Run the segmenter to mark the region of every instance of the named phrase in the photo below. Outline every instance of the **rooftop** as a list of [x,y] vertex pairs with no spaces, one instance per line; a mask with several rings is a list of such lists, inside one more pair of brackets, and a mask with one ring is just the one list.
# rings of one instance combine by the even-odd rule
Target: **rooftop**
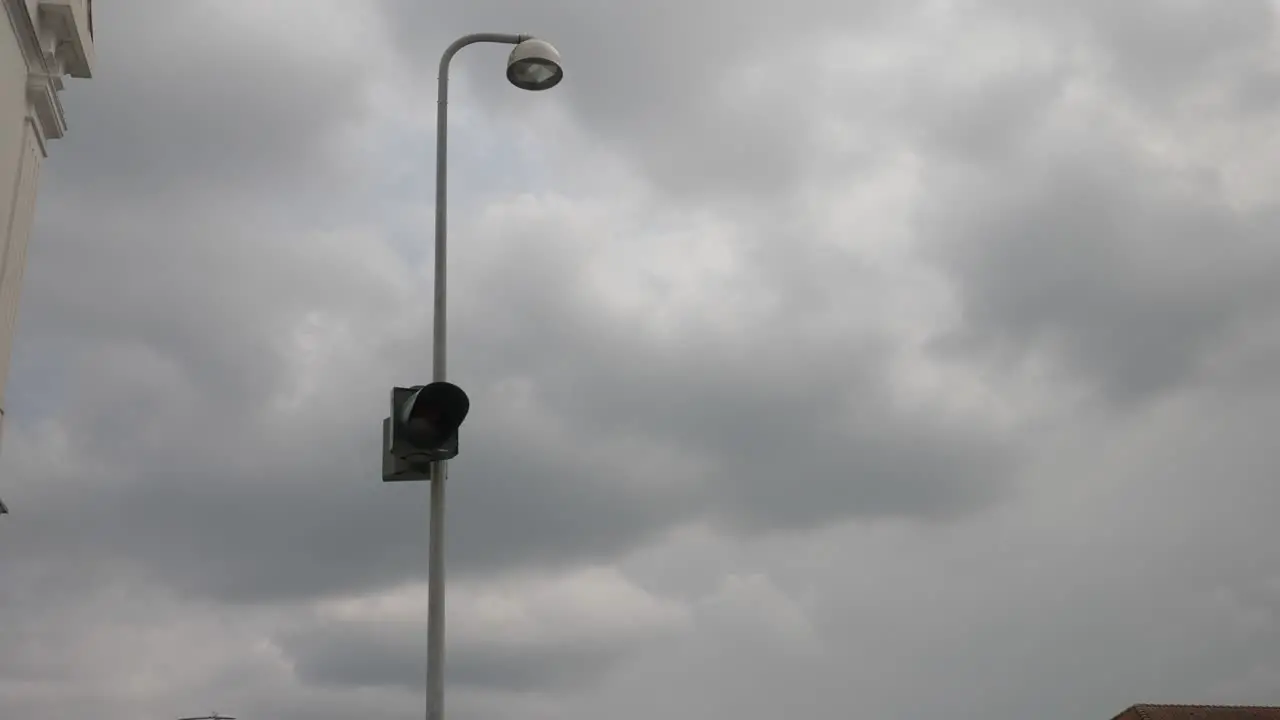
[[1252,706],[1145,704],[1136,704],[1121,713],[1113,720],[1280,720],[1280,707]]

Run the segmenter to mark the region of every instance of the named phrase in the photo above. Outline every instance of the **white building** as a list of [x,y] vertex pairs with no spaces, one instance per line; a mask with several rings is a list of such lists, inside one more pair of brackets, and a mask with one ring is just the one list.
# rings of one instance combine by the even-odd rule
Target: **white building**
[[[63,137],[68,128],[59,97],[66,76],[90,78],[94,61],[92,0],[1,0],[9,33],[0,28],[0,430],[2,434],[6,404],[4,391],[9,369],[27,248],[42,161],[48,154],[50,141]],[[0,515],[8,511],[0,500]]]

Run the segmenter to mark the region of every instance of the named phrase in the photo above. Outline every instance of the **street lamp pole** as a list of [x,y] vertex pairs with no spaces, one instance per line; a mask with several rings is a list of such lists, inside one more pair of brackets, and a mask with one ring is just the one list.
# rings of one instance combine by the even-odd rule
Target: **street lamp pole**
[[[444,51],[439,64],[436,157],[433,345],[433,382],[445,383],[447,374],[447,124],[449,68],[452,59],[462,48],[475,43],[495,43],[516,45],[508,61],[507,77],[515,86],[528,90],[547,90],[559,82],[563,75],[557,52],[550,44],[527,35],[487,33],[465,35],[455,41]],[[426,691],[426,720],[443,720],[443,673],[445,586],[444,563],[444,519],[447,461],[437,460],[430,465],[430,481],[427,662]]]

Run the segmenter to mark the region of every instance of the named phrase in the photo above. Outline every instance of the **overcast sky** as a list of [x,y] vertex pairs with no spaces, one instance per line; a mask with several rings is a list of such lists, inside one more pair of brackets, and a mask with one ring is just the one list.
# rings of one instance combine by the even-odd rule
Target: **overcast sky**
[[1105,720],[1134,702],[1280,704],[1280,442],[1280,18],[1268,0],[631,1],[516,0],[118,0],[98,4],[96,78],[67,82],[68,137],[54,143],[43,174],[7,403],[0,492],[14,513],[0,520],[0,715],[7,720],[162,720],[217,710],[247,720],[403,720],[423,713],[427,487],[381,483],[378,447],[390,387],[429,379],[435,76],[440,51],[456,36],[477,31],[538,33],[562,50],[567,79],[551,93],[521,93],[503,81],[504,46],[471,46],[453,64],[450,370],[474,402],[450,482],[447,717],[458,720],[921,720]]

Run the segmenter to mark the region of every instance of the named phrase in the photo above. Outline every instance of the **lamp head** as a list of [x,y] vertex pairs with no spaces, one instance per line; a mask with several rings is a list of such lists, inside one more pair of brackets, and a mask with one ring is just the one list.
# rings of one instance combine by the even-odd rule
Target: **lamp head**
[[515,86],[525,90],[538,91],[550,89],[559,83],[563,78],[563,71],[558,51],[549,43],[532,37],[516,45],[509,56],[507,71],[507,78]]

